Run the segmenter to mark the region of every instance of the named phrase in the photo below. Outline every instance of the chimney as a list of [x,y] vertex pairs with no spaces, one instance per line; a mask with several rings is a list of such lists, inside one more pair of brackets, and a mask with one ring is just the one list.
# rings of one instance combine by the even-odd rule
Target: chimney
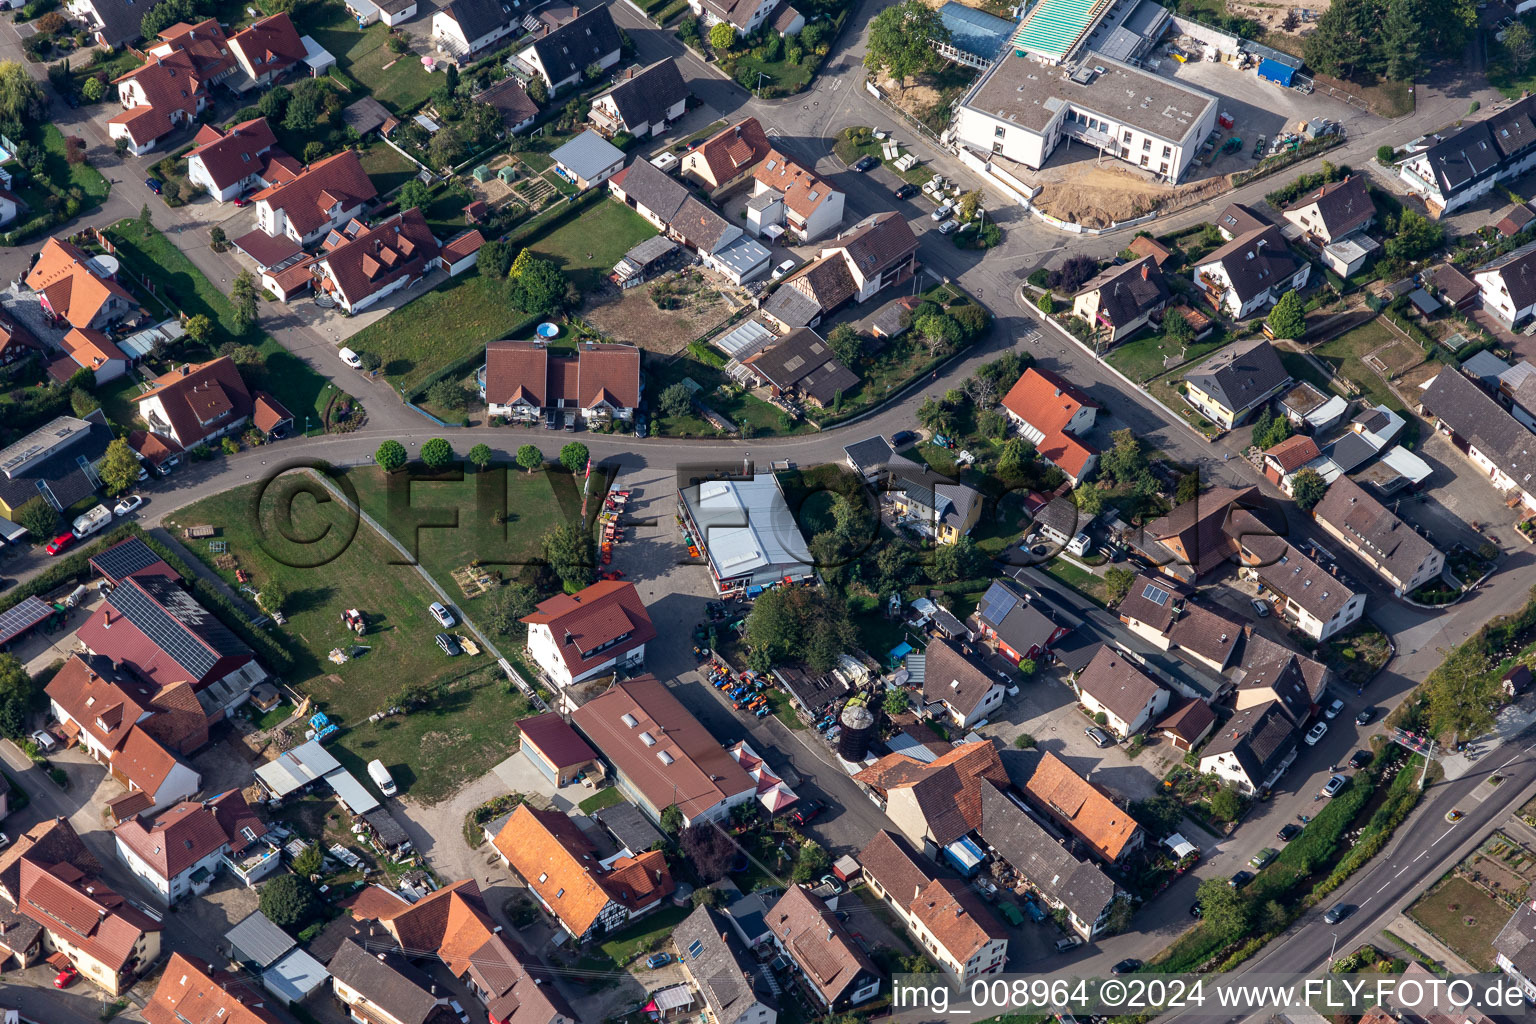
[[1142,265],[1141,272],[1141,276],[1143,280],[1149,280],[1149,273],[1151,264],[1147,263]]

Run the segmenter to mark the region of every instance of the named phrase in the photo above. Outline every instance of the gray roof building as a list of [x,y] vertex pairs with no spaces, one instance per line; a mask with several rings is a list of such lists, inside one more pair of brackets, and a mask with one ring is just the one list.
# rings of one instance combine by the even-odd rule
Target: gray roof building
[[1529,984],[1536,982],[1536,903],[1530,900],[1524,900],[1508,920],[1493,941],[1493,946],[1501,967],[1518,973]]
[[1422,566],[1436,554],[1436,546],[1415,531],[1348,477],[1340,476],[1330,486],[1323,499],[1313,510],[1314,517],[1355,548],[1367,554],[1370,560],[1397,580],[1404,581],[1415,578]]
[[[653,64],[617,85],[604,94],[611,99],[624,123],[629,126],[646,125],[665,121],[668,110],[688,97],[689,92],[673,58],[667,58]],[[594,97],[594,102],[602,97]]]
[[713,1024],[735,1024],[760,1007],[777,1012],[776,997],[762,976],[763,969],[747,955],[733,936],[726,917],[710,907],[699,906],[673,930],[672,937],[680,962],[708,1008]]
[[1302,267],[1302,261],[1289,248],[1278,226],[1268,225],[1237,236],[1229,243],[1202,259],[1200,264],[1220,263],[1236,296],[1243,304],[1268,289],[1290,279]]
[[[557,164],[564,167],[581,180],[591,181],[598,178],[612,165],[623,160],[625,154],[594,131],[587,130],[550,153],[550,158]],[[606,14],[607,8],[596,8]]]
[[1296,747],[1299,727],[1294,724],[1279,701],[1269,701],[1236,712],[1227,722],[1222,724],[1200,753],[1202,763],[1230,752],[1254,787],[1262,786],[1279,768],[1281,764]]
[[1115,899],[1116,885],[1095,863],[1077,860],[1067,849],[1062,841],[1021,806],[995,787],[985,784],[981,789],[981,837],[997,854],[1053,904],[1063,906],[1080,921],[1091,926]]
[[262,912],[256,911],[247,916],[224,935],[233,948],[234,959],[254,965],[259,971],[271,966],[281,959],[297,945],[294,939],[268,919]]
[[663,839],[662,835],[632,803],[622,802],[592,813],[591,817],[606,829],[620,845],[637,854],[649,850]]
[[376,954],[365,950],[355,941],[346,939],[331,959],[329,969],[332,977],[401,1024],[452,1024],[458,1019],[445,1002],[441,1002],[422,985],[429,980],[395,952]]
[[1536,437],[1492,398],[1456,369],[1443,369],[1423,393],[1421,400],[1423,410],[1447,428],[1462,442],[1474,446],[1514,484],[1529,494],[1536,493]]
[[[618,30],[607,7],[602,5],[590,9],[531,44],[551,83],[560,83],[574,75],[580,75],[590,64],[603,62],[605,58],[621,50],[621,41]],[[465,0],[454,0],[457,5]]]
[[1242,413],[1266,401],[1291,380],[1272,345],[1263,337],[1234,343],[1219,351],[1186,375],[1186,379],[1240,417]]
[[858,386],[859,378],[840,361],[823,338],[808,328],[801,328],[747,360],[745,365],[780,391],[797,391],[809,400],[824,407],[831,406],[837,395]]
[[1162,274],[1153,257],[1147,256],[1119,266],[1112,266],[1084,285],[1079,294],[1095,291],[1099,293],[1098,314],[1115,328],[1124,328],[1166,304],[1170,295]]

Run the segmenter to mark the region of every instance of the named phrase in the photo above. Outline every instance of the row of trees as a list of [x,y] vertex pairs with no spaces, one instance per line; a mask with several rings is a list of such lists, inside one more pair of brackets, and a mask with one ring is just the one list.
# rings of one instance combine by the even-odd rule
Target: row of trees
[[1477,23],[1476,0],[1334,0],[1305,41],[1303,54],[1307,65],[1319,73],[1367,85],[1379,79],[1408,82],[1417,77],[1434,53],[1457,58]]
[[[456,460],[451,444],[445,438],[434,438],[423,443],[419,460],[430,469],[439,470],[446,468]],[[408,459],[408,452],[401,442],[391,439],[380,444],[375,453],[375,463],[386,472],[394,472],[404,467]],[[589,448],[583,443],[574,440],[562,446],[558,461],[573,474],[583,471],[590,457]],[[515,460],[519,466],[529,472],[542,466],[544,461],[541,450],[533,444],[524,444],[516,451]],[[486,443],[476,443],[466,454],[466,460],[483,472],[495,459],[495,451]]]

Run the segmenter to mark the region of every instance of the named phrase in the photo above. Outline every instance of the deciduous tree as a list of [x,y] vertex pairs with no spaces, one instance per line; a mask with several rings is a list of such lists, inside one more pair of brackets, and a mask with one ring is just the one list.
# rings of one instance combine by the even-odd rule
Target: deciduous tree
[[1304,305],[1298,293],[1294,289],[1284,293],[1270,312],[1266,320],[1275,336],[1282,339],[1299,339],[1305,334],[1306,329]]
[[692,409],[692,394],[688,388],[681,383],[675,383],[662,390],[659,396],[659,402],[662,410],[665,415],[676,418],[689,415]]
[[517,464],[530,473],[544,464],[541,450],[533,444],[523,444],[518,448],[515,457]]
[[494,459],[494,452],[488,444],[478,443],[467,452],[467,459],[480,470],[484,471]]
[[718,21],[709,30],[709,42],[716,51],[729,51],[736,42],[736,32],[733,26],[725,21]]
[[904,90],[910,76],[939,68],[944,63],[932,44],[949,40],[951,34],[940,18],[937,10],[918,0],[904,0],[882,10],[871,20],[864,64],[871,71],[884,71]]
[[455,459],[451,444],[445,438],[432,438],[422,445],[420,456],[421,461],[428,467],[435,470],[447,467]]
[[572,441],[563,446],[559,454],[559,459],[562,465],[570,472],[574,474],[581,473],[585,468],[590,455],[588,447],[580,442]]
[[37,702],[38,691],[22,663],[12,654],[3,652],[0,656],[0,733],[12,738],[19,738],[25,734],[27,721],[33,706]]
[[320,904],[309,881],[294,874],[283,874],[264,883],[260,891],[259,907],[264,916],[280,928],[292,930],[302,928],[319,912]]
[[393,439],[382,442],[378,447],[374,456],[376,464],[387,472],[393,472],[404,466],[408,457],[407,449],[398,441]]
[[719,880],[726,875],[740,851],[737,845],[727,832],[713,821],[701,820],[682,829],[679,835],[679,848],[691,867],[706,884]]
[[137,478],[140,468],[137,456],[124,438],[117,438],[110,442],[98,467],[98,474],[108,495],[117,495],[127,490]]
[[498,633],[521,640],[526,634],[527,626],[520,620],[534,612],[538,603],[538,594],[533,585],[519,581],[508,584],[495,594],[489,605],[489,610],[485,616],[486,625]]
[[595,576],[596,550],[594,538],[581,522],[574,521],[557,524],[544,535],[542,542],[544,556],[568,592],[574,592],[592,583]]
[[1295,474],[1292,480],[1292,496],[1302,510],[1310,512],[1326,495],[1327,485],[1324,479],[1315,469],[1303,468]]

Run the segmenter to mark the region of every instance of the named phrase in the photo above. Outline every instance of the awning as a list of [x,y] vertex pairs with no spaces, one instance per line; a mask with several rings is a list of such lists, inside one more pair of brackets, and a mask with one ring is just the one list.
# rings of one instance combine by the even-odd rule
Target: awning
[[1164,845],[1179,859],[1199,854],[1198,848],[1179,833],[1175,833],[1163,840]]

